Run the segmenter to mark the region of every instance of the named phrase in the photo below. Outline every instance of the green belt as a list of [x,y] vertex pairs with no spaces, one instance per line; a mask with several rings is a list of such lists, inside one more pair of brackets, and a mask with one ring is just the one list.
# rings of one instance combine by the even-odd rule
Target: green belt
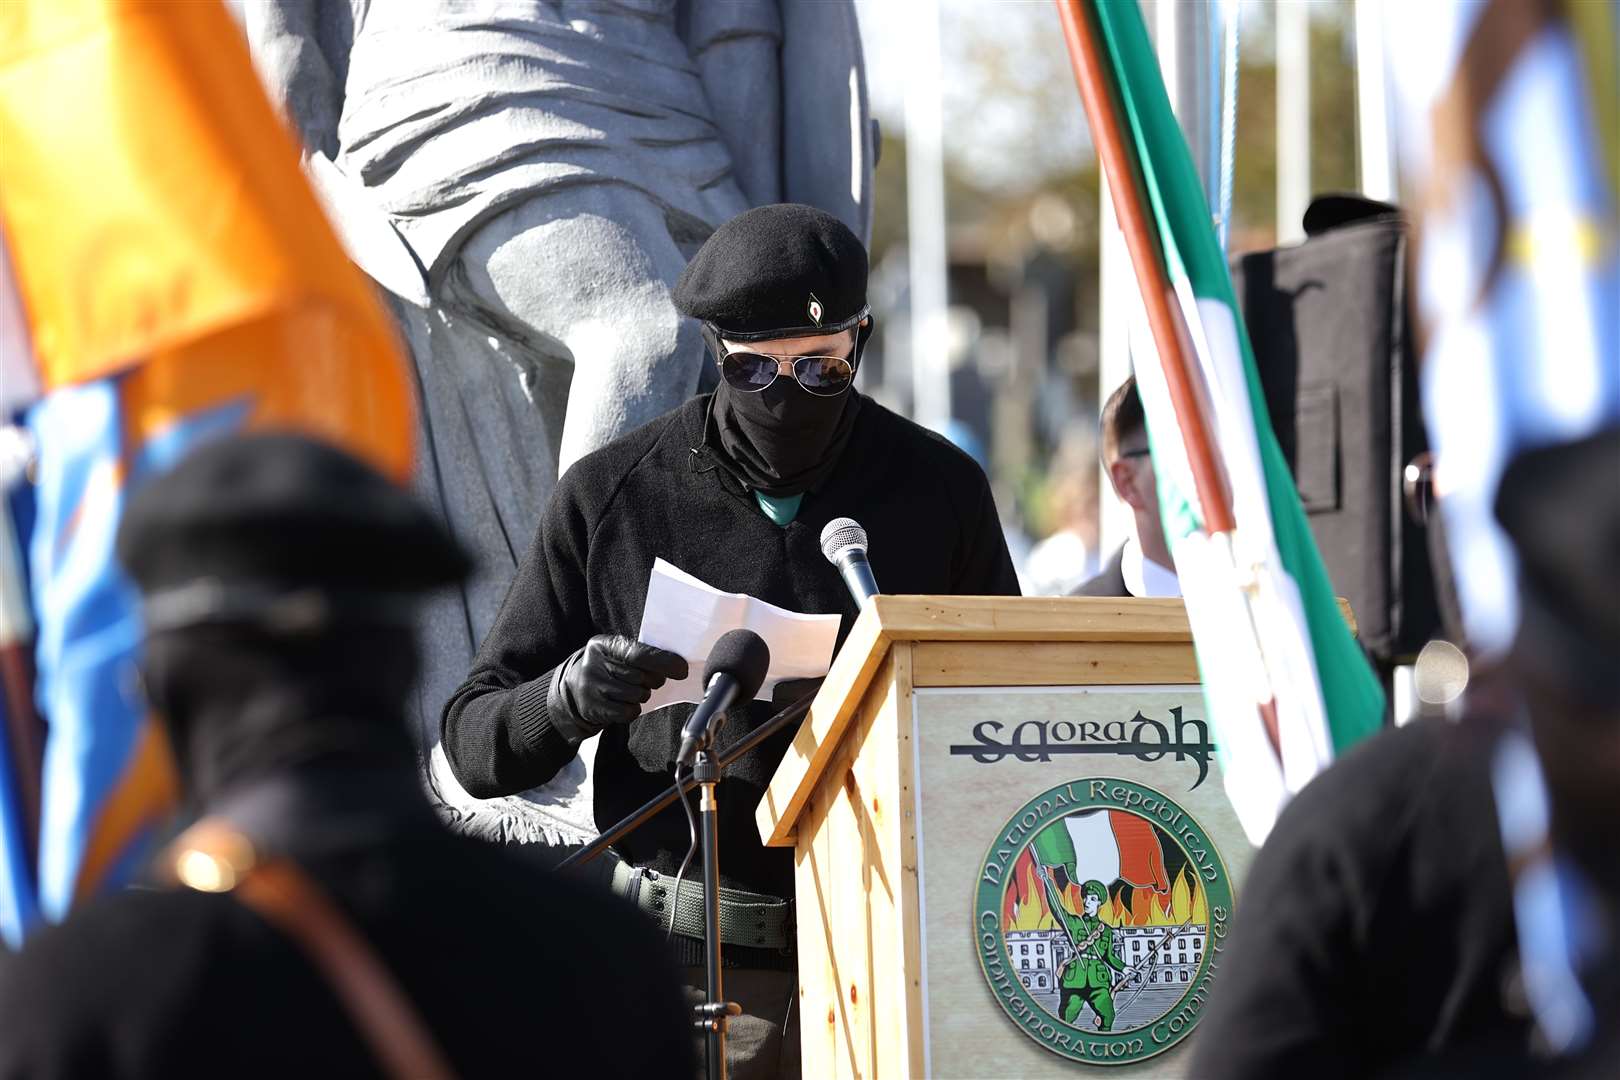
[[[771,896],[721,887],[719,900],[721,945],[774,950],[789,953],[794,947],[793,902]],[[649,869],[639,868],[618,861],[613,869],[612,888],[615,893],[630,900],[666,927],[670,926],[670,905],[674,897],[675,878]],[[704,890],[701,882],[683,879],[673,925],[674,933],[702,941],[704,937]]]

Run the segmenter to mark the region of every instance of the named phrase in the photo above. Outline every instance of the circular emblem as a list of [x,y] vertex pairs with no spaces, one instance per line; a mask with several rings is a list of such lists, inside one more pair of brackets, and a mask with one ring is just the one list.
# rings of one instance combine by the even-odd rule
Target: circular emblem
[[1053,1053],[1088,1064],[1126,1064],[1147,1058],[1173,1047],[1192,1030],[1205,1007],[1216,972],[1216,957],[1232,918],[1233,896],[1225,865],[1202,826],[1164,793],[1128,779],[1092,777],[1052,788],[1026,803],[1003,828],[987,852],[975,890],[975,951],[996,1001],[1022,1032]]

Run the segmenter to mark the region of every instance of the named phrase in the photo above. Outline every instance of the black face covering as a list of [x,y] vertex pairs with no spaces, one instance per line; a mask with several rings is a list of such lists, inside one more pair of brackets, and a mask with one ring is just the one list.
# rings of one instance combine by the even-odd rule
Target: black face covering
[[[767,389],[756,392],[738,392],[722,379],[714,395],[704,437],[736,477],[749,488],[773,497],[797,495],[817,488],[834,470],[850,437],[862,400],[853,386],[833,398],[809,394],[792,377],[779,376]],[[869,317],[858,327],[851,361],[858,368],[864,346],[874,328]],[[706,323],[703,336],[713,355],[721,353],[720,331]]]
[[861,400],[853,387],[831,399],[808,394],[792,379],[781,377],[761,392],[739,393],[723,380],[715,393],[712,408],[712,436],[736,475],[749,487],[771,497],[801,494],[818,486],[834,470],[852,430]]
[[337,757],[352,763],[409,769],[414,754],[403,718],[406,698],[417,668],[415,645],[409,629],[361,627],[305,639],[275,639],[242,628],[206,626],[155,635],[146,642],[144,672],[149,694],[164,722],[188,798],[203,805],[238,784]]

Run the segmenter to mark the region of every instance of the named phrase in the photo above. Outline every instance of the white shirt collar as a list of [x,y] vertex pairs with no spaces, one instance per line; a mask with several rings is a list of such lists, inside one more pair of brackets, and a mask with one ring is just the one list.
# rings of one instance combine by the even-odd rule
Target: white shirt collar
[[1181,597],[1178,577],[1173,569],[1164,567],[1146,556],[1134,536],[1127,539],[1123,548],[1121,562],[1121,572],[1127,591],[1134,597]]

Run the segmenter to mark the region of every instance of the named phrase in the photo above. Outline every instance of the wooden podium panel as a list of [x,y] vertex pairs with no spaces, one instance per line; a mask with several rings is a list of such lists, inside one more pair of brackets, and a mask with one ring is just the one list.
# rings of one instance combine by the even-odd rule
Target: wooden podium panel
[[804,1076],[945,1077],[1070,1076],[1086,1070],[1116,1076],[1185,1077],[1188,1047],[1204,1005],[1219,989],[1219,953],[1251,851],[1226,797],[1204,713],[1187,622],[1178,599],[877,597],[867,603],[757,812],[765,842],[795,847]]
[[[1178,1036],[1199,1013],[1218,979],[1218,949],[1230,925],[1234,879],[1246,871],[1252,851],[1229,805],[1203,720],[1203,699],[1196,683],[1057,687],[917,688],[912,707],[924,971],[924,1074],[939,1076],[1033,1076],[1073,1074],[1073,1060],[1112,1066],[1119,1075],[1186,1076],[1186,1041]],[[1070,1031],[1050,1020],[1064,1016],[1054,954],[1073,943],[1051,917],[1051,896],[1034,874],[1027,839],[1049,825],[1077,833],[1077,876],[1093,880],[1117,874],[1169,888],[1137,888],[1117,877],[1103,882],[1109,900],[1098,906],[1127,969],[1141,969],[1112,994],[1111,1037],[1093,1030],[1096,1012],[1082,1002]],[[1136,868],[1107,862],[1113,812],[1153,827],[1151,839],[1134,830]],[[986,992],[1001,996],[1004,1007],[984,1009]],[[1012,980],[1024,983],[1024,993],[1009,1001]],[[1104,828],[1067,828],[1075,819]],[[1010,1026],[1025,1037],[1015,1042],[1004,1036]]]

